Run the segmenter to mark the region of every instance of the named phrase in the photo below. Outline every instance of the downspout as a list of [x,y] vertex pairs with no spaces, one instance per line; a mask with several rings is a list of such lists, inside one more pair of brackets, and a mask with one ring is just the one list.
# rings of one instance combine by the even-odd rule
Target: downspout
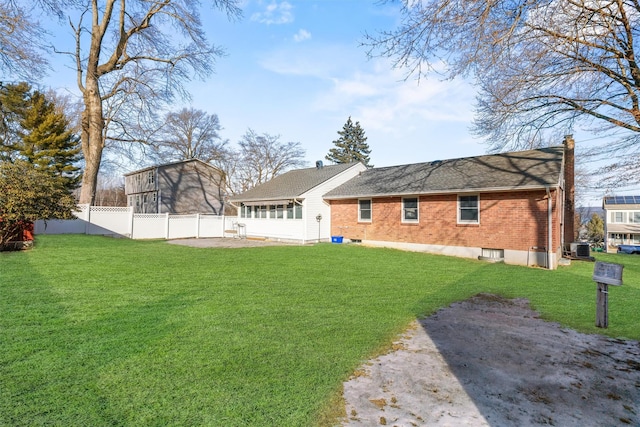
[[551,270],[552,269],[551,259],[552,261],[552,239],[553,235],[552,216],[552,202],[549,185],[545,187],[547,198],[547,208],[548,226],[547,235],[548,239],[547,246],[547,268]]

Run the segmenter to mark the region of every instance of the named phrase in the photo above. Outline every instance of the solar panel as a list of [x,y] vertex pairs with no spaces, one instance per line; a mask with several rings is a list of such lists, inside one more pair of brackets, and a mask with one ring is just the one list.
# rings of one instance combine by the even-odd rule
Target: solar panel
[[608,196],[604,197],[604,203],[608,205],[623,205],[636,204],[640,204],[640,196],[635,196],[632,195],[628,196]]

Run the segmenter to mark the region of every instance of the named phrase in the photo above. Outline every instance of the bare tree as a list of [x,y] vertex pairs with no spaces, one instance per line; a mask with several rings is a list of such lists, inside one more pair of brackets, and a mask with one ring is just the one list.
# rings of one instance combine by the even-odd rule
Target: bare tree
[[637,166],[640,149],[640,68],[635,52],[640,35],[640,3],[636,0],[570,0],[556,1],[534,0],[473,0],[461,2],[453,0],[436,0],[414,1],[404,0],[402,4],[402,22],[396,30],[367,36],[365,43],[371,55],[380,55],[394,58],[394,66],[406,68],[409,75],[423,76],[435,71],[447,77],[470,76],[475,77],[479,90],[474,131],[485,138],[493,150],[537,146],[557,137],[556,133],[567,134],[576,125],[605,135],[615,130],[618,135],[616,142],[598,146],[594,152],[607,155],[635,153],[634,161]]
[[[0,71],[5,71],[7,74],[31,81],[43,75],[48,65],[43,48],[47,34],[31,14],[33,4],[23,5],[14,0],[0,0]],[[57,2],[53,0],[49,1],[44,0],[35,2],[49,14],[61,14]]]
[[[154,120],[153,114],[162,102],[170,101],[175,95],[186,95],[182,84],[194,77],[204,77],[211,73],[214,58],[223,54],[222,50],[208,43],[199,16],[199,0],[167,0],[157,1],[131,0],[127,2],[120,0],[88,0],[80,10],[76,21],[69,19],[75,38],[75,51],[66,52],[74,61],[78,84],[83,100],[81,128],[82,147],[85,163],[80,203],[90,203],[94,201],[102,155],[107,142],[126,144],[143,141],[138,132]],[[211,0],[210,4],[226,12],[229,18],[239,17],[238,0]]]
[[273,136],[266,133],[260,135],[251,129],[248,130],[239,142],[239,152],[228,161],[234,168],[233,175],[227,170],[229,177],[233,182],[234,193],[245,191],[257,185],[265,182],[290,169],[303,166],[307,163],[304,161],[305,151],[299,142],[292,142],[280,143],[280,136]]
[[196,158],[206,162],[211,162],[221,158],[226,154],[225,147],[229,141],[221,139],[219,132],[222,128],[218,116],[214,114],[208,114],[204,111],[191,108],[184,108],[180,111],[167,113],[162,126],[154,143],[156,157],[162,162],[186,160]]

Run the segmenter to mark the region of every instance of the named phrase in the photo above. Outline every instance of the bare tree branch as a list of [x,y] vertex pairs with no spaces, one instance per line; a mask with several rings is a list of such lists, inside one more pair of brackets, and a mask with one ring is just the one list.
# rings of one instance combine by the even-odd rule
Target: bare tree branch
[[393,58],[394,66],[406,69],[408,77],[420,78],[438,69],[446,78],[469,76],[476,80],[478,89],[474,132],[485,139],[492,150],[513,149],[547,143],[559,133],[569,133],[576,125],[602,133],[615,129],[625,131],[618,148],[640,152],[640,70],[635,53],[640,35],[640,3],[636,0],[474,0],[461,2],[454,0],[402,0],[401,5],[401,23],[397,29],[366,36],[364,43],[370,55]]

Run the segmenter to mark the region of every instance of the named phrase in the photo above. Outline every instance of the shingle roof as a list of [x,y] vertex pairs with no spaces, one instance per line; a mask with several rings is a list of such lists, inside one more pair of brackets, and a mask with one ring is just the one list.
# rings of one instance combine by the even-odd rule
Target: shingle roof
[[358,163],[350,163],[346,164],[330,165],[317,168],[317,167],[293,170],[282,174],[265,183],[257,186],[239,195],[234,196],[229,199],[232,201],[237,201],[248,202],[253,201],[289,199],[297,198],[317,186],[357,164]]
[[193,162],[201,164],[209,168],[219,170],[218,168],[197,158],[192,158],[194,159],[189,159],[178,161],[157,165],[150,166],[140,169],[126,173],[122,176],[127,176],[140,173],[148,170],[152,170],[158,168],[164,168],[180,164],[194,163]]
[[324,197],[328,199],[400,195],[410,195],[488,190],[497,191],[540,188],[560,185],[564,150],[561,146],[533,150],[498,154],[388,167],[368,169],[358,176],[328,192]]

